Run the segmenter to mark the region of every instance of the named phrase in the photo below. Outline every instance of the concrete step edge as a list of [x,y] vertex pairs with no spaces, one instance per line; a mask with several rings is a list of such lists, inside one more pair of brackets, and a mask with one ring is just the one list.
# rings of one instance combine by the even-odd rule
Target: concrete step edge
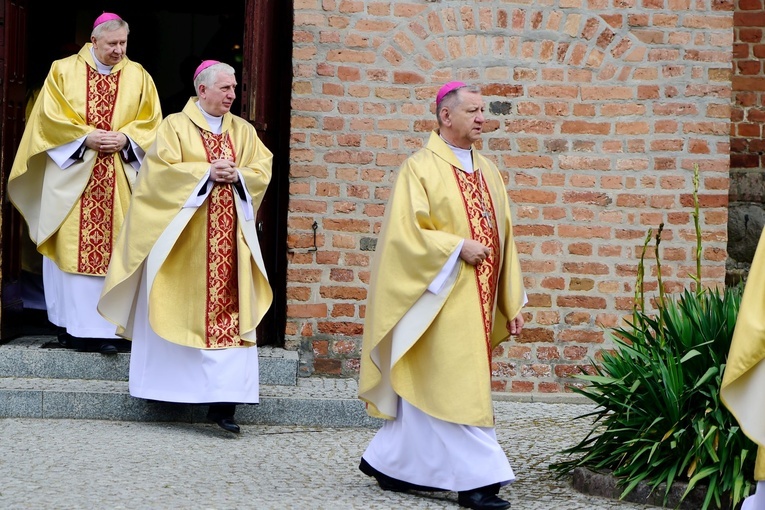
[[[125,421],[205,422],[206,407],[186,404],[153,403],[129,396],[127,381],[72,380],[21,378],[0,378],[0,418],[48,418],[99,419]],[[244,424],[296,425],[330,427],[379,427],[380,421],[369,417],[365,411],[363,402],[355,397],[354,380],[317,380],[305,382],[294,387],[262,385],[260,404],[238,406],[237,420]]]
[[[25,377],[67,379],[73,378],[80,379],[127,381],[129,369],[130,353],[122,353],[112,356],[106,356],[96,353],[77,352],[57,346],[53,336],[21,337],[0,346],[0,377]],[[297,352],[268,346],[258,348],[259,354],[260,376],[262,384],[283,385],[293,386],[296,384],[299,365],[299,357]]]

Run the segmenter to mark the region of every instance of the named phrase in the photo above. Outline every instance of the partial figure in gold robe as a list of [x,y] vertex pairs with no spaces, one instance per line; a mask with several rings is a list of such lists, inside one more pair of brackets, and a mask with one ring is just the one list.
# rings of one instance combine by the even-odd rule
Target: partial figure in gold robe
[[236,96],[234,68],[224,63],[205,60],[193,75],[198,96],[190,98],[182,112],[165,117],[139,174],[130,209],[117,242],[98,308],[101,314],[118,326],[119,335],[132,340],[129,381],[130,395],[148,400],[209,405],[208,417],[230,432],[241,431],[234,418],[237,403],[256,404],[260,401],[256,328],[273,302],[254,221],[271,177],[272,154],[259,139],[253,126],[229,111]]
[[738,314],[721,386],[720,395],[722,401],[735,417],[744,433],[758,445],[754,476],[757,482],[756,493],[746,499],[742,505],[742,510],[765,510],[765,407],[764,403],[765,387],[765,231],[760,238],[747,279]]
[[116,354],[118,343],[113,325],[99,316],[95,307],[111,257],[112,247],[121,227],[130,199],[132,186],[144,155],[153,141],[161,119],[160,103],[152,77],[140,64],[130,61],[125,54],[130,26],[115,13],[103,13],[94,23],[91,39],[77,54],[54,61],[31,110],[10,174],[8,188],[10,199],[24,217],[30,237],[43,257],[43,283],[49,321],[63,329],[59,340],[70,348]]
[[484,119],[484,104],[479,88],[452,81],[441,88],[436,102],[439,130],[431,134],[426,146],[406,160],[401,167],[386,211],[373,262],[362,349],[358,396],[366,402],[369,414],[386,420],[362,456],[360,470],[376,479],[383,490],[457,490],[460,505],[472,508],[509,509],[509,503],[497,496],[500,486],[512,482],[514,474],[496,439],[491,391],[491,351],[511,334],[519,335],[524,321],[520,311],[526,300],[512,229],[511,215],[505,185],[497,167],[472,146],[480,138]]

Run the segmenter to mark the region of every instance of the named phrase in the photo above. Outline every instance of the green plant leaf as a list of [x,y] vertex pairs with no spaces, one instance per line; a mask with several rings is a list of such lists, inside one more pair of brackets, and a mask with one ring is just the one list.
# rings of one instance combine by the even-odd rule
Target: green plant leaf
[[563,451],[569,458],[549,466],[560,476],[578,466],[611,471],[623,487],[622,498],[644,480],[654,489],[663,483],[667,484],[664,494],[665,502],[673,482],[688,481],[689,488],[683,498],[696,487],[703,487],[706,492],[703,510],[724,504],[734,508],[751,491],[755,446],[743,433],[733,417],[719,400],[719,389],[740,303],[743,286],[720,289],[697,289],[693,292],[685,290],[676,296],[666,295],[649,314],[636,307],[627,326],[613,328],[607,333],[615,348],[603,354],[601,363],[590,360],[593,373],[578,376],[585,386],[571,389],[596,403],[596,410],[585,415],[592,425],[582,441]]

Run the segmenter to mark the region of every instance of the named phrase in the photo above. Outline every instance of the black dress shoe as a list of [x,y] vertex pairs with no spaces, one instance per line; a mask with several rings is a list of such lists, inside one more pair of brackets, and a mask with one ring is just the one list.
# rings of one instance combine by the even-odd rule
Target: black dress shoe
[[85,338],[77,337],[67,334],[66,341],[65,339],[67,348],[74,349],[78,352],[91,352],[93,349],[90,348],[90,344]]
[[71,342],[72,336],[64,331],[57,334],[57,340],[59,344],[63,347],[68,348],[75,348],[71,344]]
[[382,490],[397,492],[406,492],[410,490],[433,492],[441,492],[446,490],[437,488],[418,485],[393,478],[380,472],[373,467],[362,457],[359,468],[366,476],[374,477]]
[[236,408],[235,405],[225,404],[210,404],[207,416],[208,419],[214,422],[223,429],[233,433],[240,433],[240,426],[235,421],[233,416]]
[[506,510],[512,506],[509,502],[498,497],[497,493],[499,489],[499,484],[495,484],[468,491],[460,491],[458,494],[458,502],[460,506],[476,510]]
[[132,349],[132,341],[125,339],[117,339],[112,342],[120,353],[130,353]]
[[222,419],[213,420],[223,429],[233,433],[240,433],[240,426],[235,422],[233,418],[220,418]]
[[120,339],[107,339],[91,337],[83,338],[69,335],[67,342],[67,348],[73,348],[79,352],[97,352],[106,355],[113,355],[119,352],[117,345]]
[[118,350],[116,346],[110,342],[105,341],[101,342],[98,348],[98,352],[105,355],[114,355],[118,353]]

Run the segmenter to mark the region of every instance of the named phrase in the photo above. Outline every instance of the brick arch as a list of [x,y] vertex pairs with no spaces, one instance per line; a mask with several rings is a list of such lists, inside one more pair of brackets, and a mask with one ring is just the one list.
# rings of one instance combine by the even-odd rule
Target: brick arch
[[[452,69],[452,65],[464,65],[472,56],[497,57],[498,65],[517,64],[529,64],[539,67],[552,63],[570,68],[581,68],[596,71],[598,81],[617,80],[624,81],[631,77],[637,62],[643,61],[647,53],[647,46],[630,32],[629,28],[612,16],[597,16],[568,9],[538,10],[528,6],[509,8],[484,8],[473,6],[444,7],[435,5],[393,29],[378,52],[385,61],[394,68],[393,81],[401,83],[412,81],[414,76],[429,76],[436,86],[449,77],[458,78],[460,73]],[[464,71],[468,78],[480,79],[467,64]],[[421,97],[431,91],[419,90],[417,96]],[[505,57],[511,61],[499,61]]]

